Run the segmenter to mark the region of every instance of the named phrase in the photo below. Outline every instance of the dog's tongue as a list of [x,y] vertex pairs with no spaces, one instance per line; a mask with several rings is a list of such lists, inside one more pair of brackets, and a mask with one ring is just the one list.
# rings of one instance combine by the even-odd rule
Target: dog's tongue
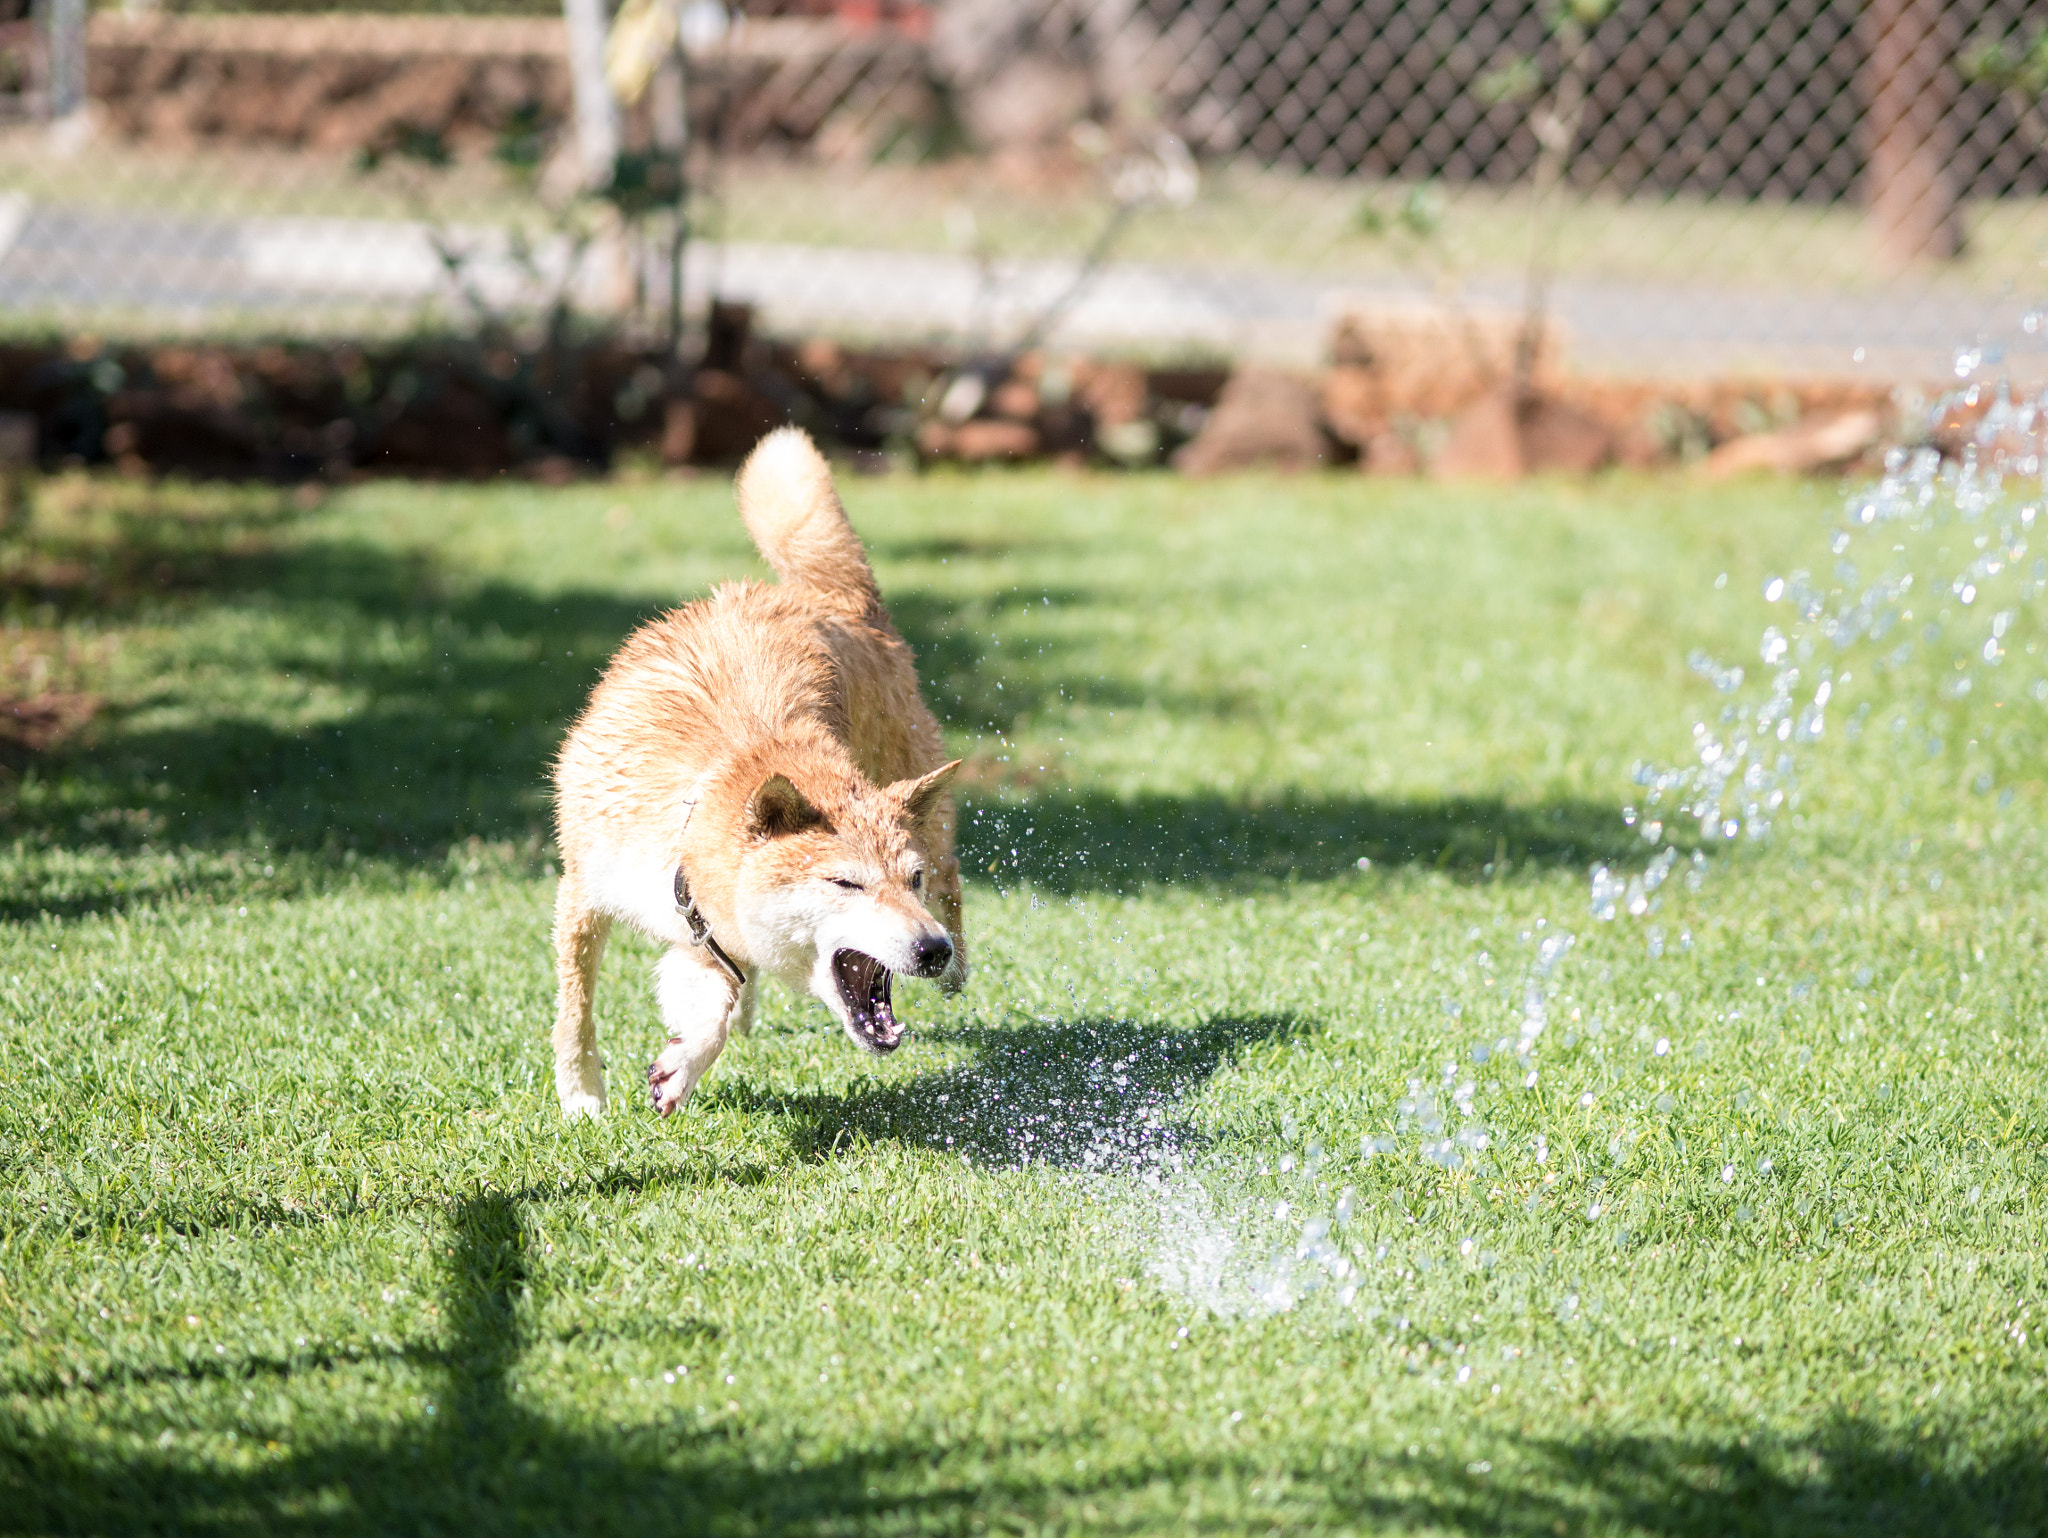
[[858,951],[840,951],[834,963],[856,1028],[873,1045],[883,1050],[893,1049],[901,1041],[902,1027],[893,1015],[892,974],[876,959]]
[[892,974],[886,969],[877,967],[877,984],[871,995],[870,1009],[863,1020],[863,1027],[880,1044],[893,1046],[900,1040],[903,1028],[893,1015]]

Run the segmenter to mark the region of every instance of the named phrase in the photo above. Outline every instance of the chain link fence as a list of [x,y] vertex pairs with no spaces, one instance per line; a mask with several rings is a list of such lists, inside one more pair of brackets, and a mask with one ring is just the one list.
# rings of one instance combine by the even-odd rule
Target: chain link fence
[[1540,299],[1571,369],[1618,375],[1786,373],[1937,379],[1970,347],[2031,365],[2048,240],[2048,44],[2020,0],[821,0],[729,10],[714,0],[628,0],[595,18],[579,83],[572,25],[549,6],[476,14],[102,10],[87,16],[77,0],[0,0],[0,302],[12,332],[122,336],[359,337],[570,313],[654,337],[697,330],[713,299],[744,301],[774,331],[998,349],[1026,344],[1160,357],[1318,358],[1347,309],[1442,305],[1515,316]]

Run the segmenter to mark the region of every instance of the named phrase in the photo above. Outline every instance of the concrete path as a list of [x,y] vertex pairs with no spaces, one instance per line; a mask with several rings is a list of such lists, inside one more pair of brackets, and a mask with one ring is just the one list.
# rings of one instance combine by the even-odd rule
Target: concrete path
[[[446,230],[395,221],[252,218],[229,220],[73,205],[32,204],[19,195],[0,195],[0,307],[61,325],[329,333],[375,322],[400,327],[426,303],[454,299],[445,249],[461,252],[464,279],[494,307],[529,303],[565,284],[580,305],[598,309],[621,288],[616,257],[574,252],[560,239],[521,254],[498,231]],[[1396,303],[1422,296],[1397,284],[1344,285],[1288,272],[1112,264],[1078,288],[1076,264],[1058,259],[981,264],[952,254],[734,243],[692,249],[687,282],[693,304],[712,292],[758,304],[771,329],[1006,343],[1064,298],[1052,340],[1076,348],[1197,350],[1305,363],[1319,356],[1333,311],[1356,298]],[[1590,372],[1660,375],[1749,373],[1848,374],[1935,379],[1950,374],[1958,348],[2002,344],[2026,373],[2043,372],[2045,338],[2023,334],[2021,301],[1923,289],[1854,294],[1566,281],[1554,293],[1573,367]],[[1513,309],[1520,290],[1508,282],[1473,285],[1473,305]]]

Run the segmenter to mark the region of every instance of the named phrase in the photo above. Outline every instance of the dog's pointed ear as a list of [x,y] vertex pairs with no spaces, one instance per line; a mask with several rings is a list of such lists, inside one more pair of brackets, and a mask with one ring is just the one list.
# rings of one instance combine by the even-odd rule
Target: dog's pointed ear
[[790,834],[823,823],[823,815],[788,778],[780,774],[771,774],[756,788],[747,808],[747,832],[755,838],[769,838]]
[[939,796],[946,790],[964,762],[956,759],[918,778],[896,782],[889,787],[890,792],[901,799],[909,816],[914,820],[921,820],[933,809]]

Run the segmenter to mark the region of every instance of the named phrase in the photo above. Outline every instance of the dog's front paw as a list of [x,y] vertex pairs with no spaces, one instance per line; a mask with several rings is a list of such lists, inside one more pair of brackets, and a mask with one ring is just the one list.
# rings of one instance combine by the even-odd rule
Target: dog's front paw
[[592,1053],[579,1059],[557,1064],[556,1077],[558,1097],[562,1113],[566,1120],[601,1117],[606,1109],[605,1077],[601,1061]]
[[651,1104],[665,1118],[686,1102],[694,1086],[695,1078],[684,1043],[672,1039],[647,1070]]

